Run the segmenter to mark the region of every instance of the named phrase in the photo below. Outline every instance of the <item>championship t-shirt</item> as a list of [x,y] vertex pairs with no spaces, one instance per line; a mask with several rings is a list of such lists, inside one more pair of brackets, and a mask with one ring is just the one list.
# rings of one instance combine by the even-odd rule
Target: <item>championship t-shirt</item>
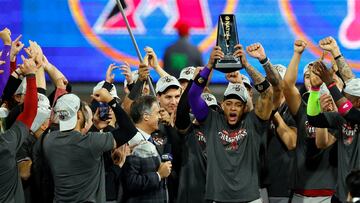
[[204,134],[207,135],[207,159],[208,157],[206,192],[205,198],[209,200],[224,202],[243,202],[255,200],[260,198],[259,189],[259,156],[260,134],[266,130],[267,122],[260,120],[253,111],[243,115],[242,119],[238,127],[232,129],[228,124],[223,114],[210,110],[204,125]]
[[348,192],[345,180],[347,175],[354,169],[360,169],[360,135],[359,124],[350,123],[346,121],[343,117],[336,112],[332,112],[330,113],[324,113],[327,120],[330,125],[339,130],[339,134],[334,134],[337,136],[338,156],[338,177],[336,195],[341,201],[346,202]]
[[198,203],[206,202],[204,197],[205,193],[206,175],[206,138],[204,134],[203,128],[197,125],[193,125],[186,133],[186,135],[182,135],[184,140],[183,151],[179,184],[179,189],[177,201],[179,202]]
[[[334,144],[326,149],[318,149],[316,146],[316,139],[315,141],[316,133],[316,128],[310,125],[307,119],[306,110],[306,105],[302,102],[297,113],[294,117],[297,125],[297,141],[295,162],[294,177],[294,184],[293,188],[296,190],[327,189],[331,190],[335,189],[336,181],[336,162],[337,164],[336,155],[336,146],[334,149]],[[335,132],[332,132],[333,135]]]
[[13,203],[20,203],[24,202],[24,195],[20,178],[17,166],[16,159],[16,154],[19,149],[24,141],[26,137],[29,133],[29,129],[20,121],[16,121],[11,127],[11,128],[0,135],[0,202]]
[[55,186],[55,202],[105,202],[105,172],[103,158],[103,153],[112,149],[114,145],[114,138],[110,132],[105,133],[95,132],[91,132],[86,135],[82,135],[80,132],[74,131],[65,132],[53,131],[44,139],[44,153],[52,172]]
[[[271,122],[268,132],[268,149],[266,159],[266,172],[265,185],[267,185],[267,189],[269,197],[290,197],[290,187],[291,171],[293,167],[293,162],[295,155],[294,150],[290,152],[277,133],[275,125]],[[290,127],[296,127],[296,124],[289,111],[288,106],[285,104],[279,108],[278,112],[286,124]]]

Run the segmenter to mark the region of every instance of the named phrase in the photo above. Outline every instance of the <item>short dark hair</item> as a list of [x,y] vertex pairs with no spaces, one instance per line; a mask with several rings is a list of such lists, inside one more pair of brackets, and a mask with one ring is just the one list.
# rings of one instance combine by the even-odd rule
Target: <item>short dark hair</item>
[[353,170],[347,175],[346,179],[346,183],[348,190],[353,198],[356,197],[360,197],[360,170]]
[[153,105],[157,101],[156,97],[148,95],[144,96],[142,96],[137,99],[131,104],[130,115],[134,123],[138,123],[142,120],[144,113],[150,113]]
[[167,93],[170,89],[176,89],[174,90],[182,89],[180,87],[175,85],[170,85],[172,86],[167,87],[164,91],[156,93],[159,95],[157,96],[160,96]]

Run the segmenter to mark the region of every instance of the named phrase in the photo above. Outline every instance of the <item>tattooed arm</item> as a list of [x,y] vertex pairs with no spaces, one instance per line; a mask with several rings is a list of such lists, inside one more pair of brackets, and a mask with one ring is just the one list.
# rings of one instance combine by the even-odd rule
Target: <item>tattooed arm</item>
[[323,50],[328,51],[331,53],[335,60],[339,70],[339,72],[344,82],[346,82],[351,79],[355,78],[350,66],[349,66],[344,57],[345,56],[342,56],[339,48],[335,39],[331,37],[327,37],[321,40],[320,39],[319,45]]
[[[255,104],[255,110],[254,108],[255,113],[260,119],[264,120],[268,120],[270,117],[272,110],[273,105],[272,102],[273,91],[272,87],[268,87],[266,90],[261,92],[260,95]],[[237,50],[234,54],[238,54],[239,55],[243,65],[244,65],[246,71],[252,79],[255,85],[255,86],[263,83],[266,82],[264,77],[252,66],[248,63],[244,50],[242,48],[240,44]],[[250,49],[248,46],[247,51],[249,52],[248,48]]]

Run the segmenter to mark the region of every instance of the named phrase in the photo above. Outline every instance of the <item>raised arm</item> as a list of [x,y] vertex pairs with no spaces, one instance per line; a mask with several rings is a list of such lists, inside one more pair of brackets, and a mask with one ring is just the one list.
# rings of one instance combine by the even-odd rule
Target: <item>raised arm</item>
[[333,37],[329,36],[331,37],[327,37],[319,41],[319,45],[323,50],[328,51],[330,52],[335,60],[339,70],[339,72],[344,82],[346,82],[351,79],[355,77],[351,69],[351,68],[346,61],[344,57],[341,53],[336,41]]
[[315,72],[314,72],[327,86],[330,92],[330,93],[334,100],[336,105],[338,108],[338,112],[343,116],[349,121],[355,123],[359,123],[359,121],[360,111],[354,107],[353,106],[351,102],[342,94],[336,85],[336,84],[332,76],[332,72],[328,71],[324,63],[320,62],[322,63],[317,63],[317,65],[315,68]]
[[131,105],[133,102],[135,100],[141,96],[142,96],[142,94],[143,88],[148,76],[149,76],[149,67],[145,64],[140,64],[139,67],[139,72],[138,70],[139,77],[137,81],[136,81],[129,94],[125,96],[122,105],[125,111],[129,114],[130,112]]
[[117,146],[120,146],[128,142],[137,132],[137,130],[130,118],[126,113],[116,101],[105,88],[101,88],[101,89],[95,92],[92,96],[96,101],[101,102],[107,102],[114,112],[118,126],[119,127],[112,131],[113,136],[115,141],[116,141]]
[[0,69],[2,72],[2,74],[0,74],[0,97],[2,94],[9,77],[10,73],[10,60],[11,40],[11,33],[9,29],[6,28],[1,31],[0,32],[0,39],[3,41],[4,45],[1,56],[0,57],[0,61],[3,61],[3,63],[4,64],[0,65]]
[[154,69],[158,74],[161,77],[159,78],[170,75],[160,66],[160,65],[158,61],[157,55],[151,47],[145,47],[146,55],[144,58],[144,61],[148,61],[148,65]]
[[194,81],[191,86],[189,92],[189,103],[193,113],[198,122],[203,122],[207,118],[209,111],[208,107],[206,103],[201,97],[201,95],[205,87],[214,63],[216,59],[220,59],[224,57],[224,54],[219,46],[215,46],[212,51],[210,55],[210,57],[207,66],[201,70],[199,74],[195,77]]
[[192,86],[193,80],[190,80],[188,85],[182,94],[179,101],[176,114],[175,126],[179,131],[180,133],[184,133],[190,126],[191,122],[189,112],[190,114],[190,108],[189,101],[188,103],[189,98],[188,94],[191,86]]
[[31,125],[35,118],[37,111],[37,105],[38,101],[37,96],[36,79],[35,77],[36,67],[34,62],[30,59],[25,59],[22,55],[22,59],[24,63],[22,66],[23,67],[22,71],[26,77],[27,82],[26,95],[24,101],[24,109],[22,113],[18,116],[17,120],[22,122],[30,129]]
[[[307,110],[308,120],[310,124],[311,125],[320,127],[322,128],[316,128],[316,146],[321,149],[324,149],[332,145],[336,140],[328,131],[327,127],[331,127],[326,118],[322,115],[320,115],[321,113],[320,98],[320,86],[322,85],[323,81],[315,74],[313,70],[311,70],[310,75],[311,88],[309,97],[308,101]],[[320,62],[315,62],[313,68],[314,69],[316,69],[318,65],[319,67]]]
[[[264,120],[268,120],[270,117],[273,107],[272,101],[273,95],[273,90],[269,82],[263,77],[259,71],[258,71],[252,66],[247,62],[246,56],[241,46],[237,51],[242,52],[242,54],[241,59],[246,71],[252,79],[254,83],[255,89],[261,94],[255,103],[255,113],[260,119]],[[249,55],[255,58],[259,55],[261,50],[259,50],[260,47],[256,44],[254,44],[247,47],[246,50]]]
[[296,40],[294,44],[294,53],[286,71],[286,73],[284,77],[284,91],[283,91],[285,98],[287,104],[292,115],[296,114],[300,106],[302,99],[301,101],[301,96],[298,89],[296,87],[296,82],[298,75],[298,71],[299,73],[298,67],[300,62],[301,56],[306,47],[306,43],[304,41],[300,40]]

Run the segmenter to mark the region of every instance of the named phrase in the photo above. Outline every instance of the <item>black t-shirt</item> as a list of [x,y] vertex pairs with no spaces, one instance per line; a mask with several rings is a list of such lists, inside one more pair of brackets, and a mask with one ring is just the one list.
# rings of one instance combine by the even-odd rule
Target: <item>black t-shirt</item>
[[259,119],[253,111],[243,115],[243,117],[238,127],[234,129],[230,128],[223,114],[210,110],[204,125],[204,134],[207,135],[207,152],[208,162],[207,173],[206,194],[205,199],[224,202],[235,202],[252,201],[260,198],[259,189],[259,147],[261,139],[261,135],[266,129],[268,123]]
[[[294,151],[289,151],[277,133],[275,126],[272,121],[268,131],[268,146],[266,160],[266,174],[264,183],[267,187],[268,195],[271,197],[290,197],[290,188],[291,170],[293,167],[293,162],[295,154]],[[290,113],[286,104],[285,104],[280,107],[278,111],[280,115],[286,124],[290,127],[296,127],[296,124]]]
[[360,169],[360,135],[359,124],[355,124],[347,122],[343,117],[336,112],[332,112],[330,113],[324,113],[325,117],[330,125],[334,128],[339,130],[340,133],[336,134],[337,138],[338,154],[338,162],[339,160],[338,168],[338,172],[337,189],[336,194],[339,199],[344,202],[346,201],[348,192],[345,181],[346,177],[351,171],[353,169]]
[[206,202],[204,197],[205,193],[206,175],[206,164],[207,160],[206,153],[206,138],[204,134],[203,128],[197,125],[192,125],[183,138],[184,139],[182,160],[180,176],[177,202],[181,202],[196,203]]
[[[294,177],[294,184],[293,188],[301,190],[322,189],[335,189],[336,181],[336,160],[331,160],[337,156],[331,156],[332,153],[336,154],[336,149],[333,149],[333,145],[324,150],[316,148],[315,137],[316,135],[315,128],[308,123],[306,112],[306,105],[302,102],[297,113],[294,117],[297,125],[297,141],[295,162]],[[332,132],[333,135],[335,132]]]

